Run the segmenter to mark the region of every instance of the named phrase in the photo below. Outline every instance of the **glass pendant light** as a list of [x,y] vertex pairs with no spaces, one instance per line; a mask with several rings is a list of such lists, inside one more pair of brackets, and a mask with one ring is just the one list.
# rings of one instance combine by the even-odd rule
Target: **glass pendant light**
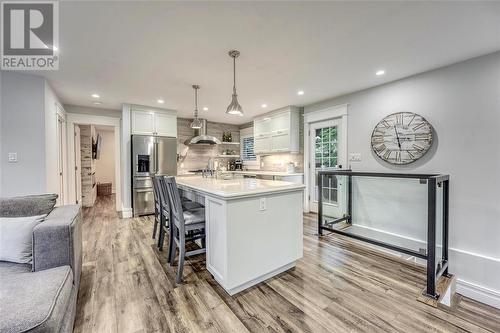
[[243,116],[243,111],[241,105],[238,103],[236,89],[236,67],[235,62],[236,58],[240,55],[240,52],[236,50],[232,50],[228,52],[229,56],[233,58],[233,91],[232,98],[231,102],[227,108],[226,112],[227,114]]
[[200,86],[198,85],[192,85],[192,86],[195,91],[195,101],[194,118],[190,126],[191,128],[195,129],[199,129],[202,127],[202,123],[200,119],[198,117],[198,113],[197,100],[198,102],[197,93],[198,89],[200,89]]

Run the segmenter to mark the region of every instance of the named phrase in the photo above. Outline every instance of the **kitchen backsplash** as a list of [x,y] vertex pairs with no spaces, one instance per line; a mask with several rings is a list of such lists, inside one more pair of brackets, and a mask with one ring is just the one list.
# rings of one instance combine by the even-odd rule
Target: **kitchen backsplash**
[[293,154],[289,153],[280,153],[276,154],[261,156],[260,161],[260,170],[273,171],[286,172],[289,162],[294,163],[295,167],[295,172],[303,172],[304,168],[303,153],[297,153]]
[[[215,145],[211,146],[205,145],[191,145],[187,146],[183,143],[194,136],[194,130],[189,127],[193,119],[178,118],[177,122],[178,128],[178,153],[180,156],[178,163],[178,174],[184,173],[190,170],[195,170],[204,168],[207,166],[209,158],[214,158],[221,154],[226,150],[234,150],[237,155],[241,146],[237,145],[232,146],[228,145]],[[239,142],[240,140],[239,125],[234,125],[221,123],[207,122],[207,134],[214,136],[222,141],[222,136],[223,132],[231,131],[232,136],[232,142]],[[224,161],[228,159],[220,159]]]

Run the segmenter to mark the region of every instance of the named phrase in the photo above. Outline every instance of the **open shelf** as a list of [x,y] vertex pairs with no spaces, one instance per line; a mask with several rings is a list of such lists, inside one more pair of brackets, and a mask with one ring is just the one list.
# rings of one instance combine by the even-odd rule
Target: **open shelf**
[[240,142],[221,142],[221,145],[240,145]]

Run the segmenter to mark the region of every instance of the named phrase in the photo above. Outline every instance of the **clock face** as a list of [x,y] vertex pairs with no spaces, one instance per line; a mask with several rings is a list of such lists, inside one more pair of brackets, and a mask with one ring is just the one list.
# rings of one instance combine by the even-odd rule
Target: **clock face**
[[422,157],[429,149],[432,143],[432,126],[421,116],[417,114],[408,112],[398,112],[390,115],[386,117],[377,124],[372,133],[371,142],[372,148],[376,155],[387,162],[399,165],[412,163]]

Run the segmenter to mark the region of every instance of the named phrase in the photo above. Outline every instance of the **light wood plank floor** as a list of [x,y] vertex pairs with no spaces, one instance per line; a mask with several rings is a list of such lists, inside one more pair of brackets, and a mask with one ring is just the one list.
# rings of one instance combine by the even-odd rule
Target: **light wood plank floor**
[[227,295],[204,268],[204,256],[196,256],[186,263],[184,284],[175,286],[175,269],[166,266],[166,253],[157,250],[152,239],[152,217],[119,220],[115,211],[112,197],[99,198],[94,208],[84,209],[83,240],[84,251],[82,280],[79,293],[75,332],[348,332],[500,332],[500,311],[461,296],[458,303],[453,309],[433,308],[417,301],[416,298],[425,285],[425,271],[420,267],[391,257],[341,236],[330,235],[320,239],[315,235],[315,215],[304,215],[304,255],[295,268],[233,297]]

